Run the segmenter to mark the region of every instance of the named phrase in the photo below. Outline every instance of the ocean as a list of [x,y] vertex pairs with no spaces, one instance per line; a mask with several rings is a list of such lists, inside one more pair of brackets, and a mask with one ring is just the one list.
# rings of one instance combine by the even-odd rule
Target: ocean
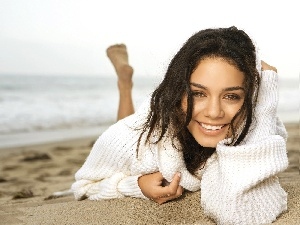
[[[111,124],[116,121],[118,101],[117,76],[39,76],[19,75],[0,75],[0,134],[8,134],[74,128],[84,128],[107,125]],[[143,77],[135,76],[134,81],[133,98],[136,109],[145,97],[151,93],[159,80],[152,77]]]
[[[113,76],[40,76],[18,75],[0,75],[0,137],[12,134],[45,132],[57,130],[84,129],[107,126],[116,121],[118,100],[117,77]],[[278,114],[284,122],[299,122],[299,80],[295,79],[280,79],[280,83]],[[136,109],[146,96],[150,94],[159,82],[161,78],[153,77],[148,77],[135,75],[134,81],[133,97]]]

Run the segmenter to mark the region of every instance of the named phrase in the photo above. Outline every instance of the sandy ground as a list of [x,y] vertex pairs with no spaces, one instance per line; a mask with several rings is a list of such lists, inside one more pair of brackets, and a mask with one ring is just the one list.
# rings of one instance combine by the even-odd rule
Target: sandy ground
[[[20,148],[0,149],[0,224],[10,225],[21,224],[215,224],[212,220],[205,216],[200,206],[199,192],[186,192],[180,199],[161,205],[146,200],[130,198],[100,201],[77,201],[71,196],[54,199],[45,200],[52,192],[68,189],[74,180],[74,173],[80,168],[88,154],[96,137],[92,137],[70,141],[61,141],[56,143],[24,147]],[[288,193],[288,211],[282,214],[273,224],[300,224],[300,187],[299,164],[299,153],[300,145],[299,124],[286,124],[289,135],[287,146],[290,165],[287,170],[279,175],[282,186]]]

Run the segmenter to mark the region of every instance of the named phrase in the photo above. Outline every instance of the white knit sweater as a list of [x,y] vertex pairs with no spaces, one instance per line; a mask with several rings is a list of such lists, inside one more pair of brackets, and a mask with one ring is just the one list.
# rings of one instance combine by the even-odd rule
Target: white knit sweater
[[176,172],[181,172],[181,178],[180,185],[187,190],[194,191],[201,189],[201,204],[206,214],[211,217],[219,224],[257,224],[272,223],[281,212],[287,209],[287,194],[281,187],[276,176],[277,173],[286,169],[288,162],[286,151],[286,131],[283,125],[276,116],[278,97],[277,85],[278,81],[277,74],[272,71],[263,71],[261,87],[259,91],[259,99],[255,114],[256,121],[251,128],[243,143],[238,146],[225,146],[226,139],[219,143],[214,154],[210,158],[197,177],[191,174],[186,169],[182,153],[173,148],[170,140],[165,138],[156,145],[141,145],[137,157],[137,142],[140,134],[139,130],[134,129],[144,122],[149,109],[149,102],[145,103],[136,113],[114,124],[98,138],[84,164],[75,175],[76,182],[71,186],[76,199],[86,197],[91,200],[118,198],[126,196],[145,198],[138,185],[138,177],[142,175],[160,171],[169,182]]

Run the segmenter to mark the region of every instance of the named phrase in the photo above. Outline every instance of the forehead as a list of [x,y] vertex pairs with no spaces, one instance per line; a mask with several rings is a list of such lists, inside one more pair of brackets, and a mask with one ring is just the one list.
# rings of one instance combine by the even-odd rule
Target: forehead
[[191,75],[190,82],[197,83],[201,84],[207,87],[219,87],[223,88],[237,86],[243,86],[244,77],[244,73],[242,72],[236,67],[233,64],[222,58],[215,57],[213,58],[206,58],[200,61],[200,62],[194,71]]

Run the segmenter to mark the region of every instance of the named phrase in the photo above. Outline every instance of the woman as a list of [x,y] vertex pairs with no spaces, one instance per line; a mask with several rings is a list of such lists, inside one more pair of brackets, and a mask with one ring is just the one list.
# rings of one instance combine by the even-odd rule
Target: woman
[[119,78],[120,104],[117,123],[113,125],[98,138],[84,164],[75,175],[76,182],[71,186],[76,199],[100,200],[127,196],[150,199],[160,204],[179,197],[185,189],[191,191],[201,190],[201,204],[206,214],[220,224],[253,224],[270,223],[287,208],[287,194],[280,186],[276,174],[284,170],[288,164],[285,145],[286,139],[286,132],[283,125],[276,116],[277,92],[277,75],[275,69],[257,58],[255,46],[245,32],[234,27],[229,28],[209,29],[200,31],[189,38],[172,60],[163,80],[153,93],[150,100],[145,102],[138,111],[134,113],[131,95],[133,69],[129,64],[125,45],[113,46],[106,51],[115,68]]

